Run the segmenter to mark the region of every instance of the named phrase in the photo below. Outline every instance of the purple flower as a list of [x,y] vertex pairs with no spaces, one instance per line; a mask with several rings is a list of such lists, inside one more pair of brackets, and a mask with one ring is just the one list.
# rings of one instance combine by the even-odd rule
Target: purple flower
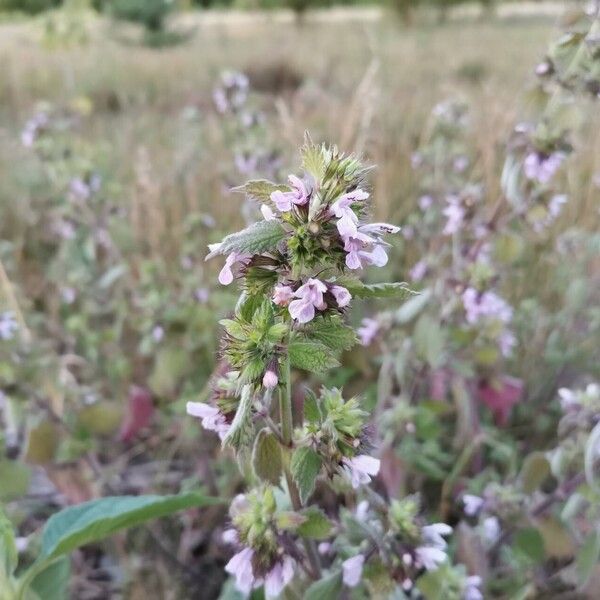
[[274,303],[280,306],[287,306],[294,296],[294,291],[290,286],[278,284],[274,286],[274,291],[272,299]]
[[75,200],[83,201],[88,199],[91,195],[92,191],[89,185],[82,179],[77,177],[77,178],[72,179],[69,185],[69,192]]
[[367,484],[371,481],[371,477],[378,474],[380,467],[380,460],[367,455],[359,455],[352,458],[343,457],[342,462],[344,471],[348,476],[354,489],[357,489],[360,485]]
[[424,195],[419,198],[418,203],[420,209],[424,212],[433,205],[433,200],[432,196],[428,195]]
[[581,406],[581,402],[579,396],[573,391],[567,388],[560,388],[558,391],[560,401],[561,409],[566,412]]
[[447,546],[447,544],[443,537],[452,534],[452,527],[444,523],[435,523],[423,527],[421,531],[423,538],[427,545],[435,547],[444,550]]
[[315,309],[323,310],[327,307],[322,296],[327,290],[326,284],[317,279],[311,278],[304,284],[294,292],[294,297],[298,299],[292,301],[289,305],[289,312],[292,317],[300,323],[306,323],[312,320],[315,315]]
[[509,322],[512,318],[513,311],[511,306],[495,293],[490,291],[482,293],[481,294],[473,288],[467,288],[462,295],[463,306],[466,312],[466,318],[468,323],[473,324],[478,322],[482,319],[489,318],[497,319],[505,323]]
[[218,408],[209,405],[201,402],[187,402],[186,411],[189,415],[203,419],[202,420],[202,425],[204,429],[216,432],[222,440],[230,429],[230,425],[226,421],[225,417]]
[[455,158],[453,162],[453,168],[455,172],[460,173],[465,171],[469,165],[469,161],[468,157],[462,155]]
[[372,265],[380,267],[385,266],[388,260],[387,254],[381,242],[365,233],[362,227],[357,232],[344,238],[344,249],[347,253],[345,261],[347,268],[354,270],[362,268],[366,265]]
[[480,588],[482,582],[481,577],[477,576],[468,576],[465,581],[465,586],[463,596],[463,600],[484,600],[484,596],[479,588]]
[[194,293],[194,297],[198,303],[204,304],[207,303],[210,297],[210,289],[203,287],[197,287]]
[[452,235],[458,232],[462,226],[465,214],[465,209],[461,206],[460,201],[456,196],[451,196],[447,198],[448,206],[443,211],[444,216],[446,216],[447,221],[443,230],[443,235]]
[[549,213],[552,218],[558,217],[562,209],[562,206],[566,203],[568,199],[567,195],[563,194],[557,194],[552,197],[549,203],[548,208]]
[[239,543],[239,536],[237,530],[233,528],[229,528],[223,532],[222,537],[223,542],[227,544],[234,545]]
[[462,499],[464,506],[464,511],[466,515],[471,517],[476,516],[483,506],[484,502],[484,499],[478,496],[470,494],[464,494]]
[[238,590],[244,594],[249,595],[255,584],[255,578],[253,573],[252,560],[254,553],[252,549],[246,547],[232,557],[225,567],[225,571],[229,573],[235,577],[235,584]]
[[359,554],[346,560],[342,563],[343,583],[347,586],[352,588],[357,586],[360,582],[362,576],[364,561],[364,555]]
[[427,546],[417,547],[415,552],[417,564],[429,571],[435,570],[448,559],[444,550],[435,547]]
[[247,176],[253,173],[257,170],[259,160],[257,156],[252,154],[248,152],[238,153],[235,155],[234,162],[237,169],[241,174]]
[[288,556],[284,556],[282,560],[274,565],[265,577],[264,586],[266,598],[275,598],[279,597],[284,588],[290,583],[294,576],[295,564],[294,560]]
[[500,536],[501,532],[501,528],[500,523],[497,517],[491,516],[483,520],[482,527],[482,532],[484,540],[491,546],[496,543]]
[[260,208],[261,213],[265,221],[270,221],[275,220],[276,216],[272,209],[267,205],[266,204],[262,204]]
[[159,342],[163,339],[164,335],[164,329],[161,325],[157,325],[153,328],[151,336],[154,341],[158,343]]
[[523,167],[525,175],[528,179],[536,181],[541,184],[546,184],[552,179],[557,171],[560,167],[565,158],[565,154],[560,152],[555,152],[549,155],[545,155],[535,151],[528,154],[525,159]]
[[424,260],[420,260],[413,266],[409,273],[412,280],[416,282],[420,281],[425,275],[427,270],[427,262]]
[[377,320],[370,318],[364,318],[361,323],[361,327],[357,328],[357,333],[360,339],[360,343],[364,346],[370,345],[376,336],[379,331],[380,327],[379,323]]
[[308,201],[308,191],[303,181],[294,175],[290,175],[288,177],[292,190],[288,192],[284,192],[277,190],[271,193],[270,198],[280,212],[287,212],[291,210],[294,205],[305,205]]
[[330,288],[330,291],[334,297],[337,303],[340,308],[346,307],[351,301],[352,297],[349,291],[345,287],[335,285]]
[[223,285],[228,285],[234,280],[234,267],[239,264],[247,265],[251,258],[251,254],[233,252],[228,255],[224,266],[220,272],[218,278],[219,282]]
[[18,324],[12,311],[7,311],[0,314],[0,339],[4,341],[12,339],[19,328]]

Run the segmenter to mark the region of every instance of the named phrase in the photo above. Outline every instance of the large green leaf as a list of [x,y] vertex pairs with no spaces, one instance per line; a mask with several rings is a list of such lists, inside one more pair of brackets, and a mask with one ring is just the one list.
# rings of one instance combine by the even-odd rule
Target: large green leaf
[[67,508],[51,516],[43,529],[41,549],[38,561],[48,561],[65,554],[83,545],[98,541],[122,529],[133,527],[149,520],[166,516],[185,509],[219,503],[218,499],[207,497],[199,493],[192,493],[164,496],[155,495],[106,497]]
[[304,328],[303,333],[313,340],[323,344],[335,351],[350,350],[357,342],[357,337],[355,331],[350,327],[344,324],[340,317],[320,317],[315,319]]
[[255,254],[274,249],[278,243],[284,239],[286,232],[280,223],[274,220],[266,221],[257,222],[243,230],[225,237],[219,248],[219,254],[228,254],[232,252]]
[[256,475],[266,481],[278,486],[283,469],[282,456],[279,442],[274,434],[266,428],[261,430],[255,440],[252,457],[252,463]]
[[322,373],[333,367],[339,366],[339,362],[330,348],[319,342],[307,340],[297,336],[293,336],[288,349],[291,363],[293,367],[316,373]]
[[44,570],[37,574],[30,585],[30,590],[34,596],[40,600],[65,600],[68,596],[68,586],[71,572],[70,561],[67,557],[63,556],[58,559],[50,563]]

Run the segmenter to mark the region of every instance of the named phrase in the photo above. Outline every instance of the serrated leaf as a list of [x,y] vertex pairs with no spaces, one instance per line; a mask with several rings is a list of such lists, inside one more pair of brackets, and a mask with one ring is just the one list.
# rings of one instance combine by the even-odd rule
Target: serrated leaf
[[251,436],[252,428],[252,424],[251,413],[253,397],[252,392],[252,387],[249,385],[244,385],[234,419],[229,430],[222,441],[223,447],[229,446],[239,450],[244,444],[248,442]]
[[583,544],[577,553],[576,562],[576,567],[579,578],[579,583],[582,587],[587,583],[592,573],[597,566],[600,559],[600,531],[596,530],[590,533],[586,538]]
[[305,420],[311,423],[316,423],[320,422],[322,417],[317,397],[311,390],[307,390],[303,405],[304,411],[304,416]]
[[300,514],[307,519],[298,526],[297,531],[300,536],[317,540],[325,539],[331,535],[332,524],[323,511],[317,507],[309,507]]
[[354,298],[365,299],[388,298],[392,298],[400,300],[405,300],[419,293],[411,290],[407,283],[403,282],[370,284],[365,284],[357,280],[353,281],[349,280],[349,284],[343,284],[348,290]]
[[322,145],[315,145],[307,134],[305,137],[305,143],[301,150],[302,162],[302,169],[308,173],[318,182],[324,177],[327,163],[324,154]]
[[293,367],[315,373],[322,373],[334,367],[339,366],[339,362],[330,349],[322,343],[303,339],[295,335],[290,342],[288,349],[291,365]]
[[321,579],[311,584],[304,594],[304,600],[331,600],[339,598],[342,590],[342,575],[341,571],[336,571],[325,576]]
[[350,350],[357,342],[357,337],[355,331],[350,327],[344,324],[340,318],[331,317],[333,318],[319,317],[308,324],[302,332],[313,340],[320,342],[335,351]]
[[293,479],[297,486],[303,503],[307,500],[314,490],[317,477],[320,471],[322,463],[322,459],[312,448],[306,447],[296,448],[292,456],[290,464],[290,468]]
[[290,189],[288,185],[275,183],[268,180],[261,179],[259,180],[251,180],[245,183],[244,185],[236,187],[231,190],[233,192],[240,192],[245,194],[247,198],[262,203],[270,203],[270,197],[273,192],[278,191],[286,192]]
[[230,235],[224,238],[219,249],[219,254],[228,254],[232,252],[236,252],[252,254],[258,254],[269,250],[273,250],[286,236],[286,231],[278,221],[273,220],[269,221],[260,221],[255,223],[243,230]]
[[133,527],[149,520],[169,515],[181,510],[218,503],[219,500],[205,496],[199,493],[192,492],[184,494],[165,496],[154,495],[109,497],[102,498],[67,508],[51,516],[44,527],[42,533],[41,551],[37,562],[46,562],[66,554],[79,547],[102,539],[122,529]]
[[282,472],[282,456],[279,442],[274,434],[269,430],[265,428],[260,431],[255,440],[252,457],[252,462],[254,470],[257,476],[263,480],[278,486]]

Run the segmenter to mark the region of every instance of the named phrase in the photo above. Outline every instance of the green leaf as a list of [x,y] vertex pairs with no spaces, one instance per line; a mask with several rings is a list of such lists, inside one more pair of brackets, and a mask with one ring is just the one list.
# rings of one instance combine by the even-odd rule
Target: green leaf
[[306,390],[306,395],[304,399],[304,403],[303,407],[304,411],[304,417],[308,422],[313,423],[319,423],[322,418],[321,412],[319,406],[319,402],[316,396],[312,390]]
[[525,493],[529,494],[537,490],[544,481],[550,474],[550,464],[543,452],[533,452],[526,457],[523,464],[519,478],[522,488]]
[[274,249],[286,236],[286,231],[278,221],[272,220],[270,221],[260,221],[239,232],[230,235],[224,238],[219,249],[219,254],[228,254],[235,251],[243,253],[256,254]]
[[520,529],[515,535],[514,540],[514,545],[515,549],[519,550],[535,563],[539,563],[543,560],[545,555],[544,542],[543,538],[539,531],[533,527]]
[[68,596],[68,588],[71,572],[70,560],[67,557],[63,556],[58,559],[50,563],[44,570],[37,574],[30,585],[30,591],[34,593],[39,600],[65,600]]
[[308,499],[314,490],[317,477],[320,471],[322,463],[322,459],[312,448],[306,447],[296,448],[292,456],[290,466],[291,473],[299,491],[301,499],[303,503]]
[[418,295],[407,300],[395,313],[395,320],[398,324],[402,324],[410,322],[414,318],[425,308],[431,297],[431,290],[424,290]]
[[325,174],[327,163],[324,154],[322,146],[313,143],[309,135],[305,133],[305,143],[301,150],[302,164],[303,170],[308,173],[318,182],[322,180]]
[[279,442],[274,434],[269,430],[265,428],[260,431],[255,440],[252,457],[252,462],[255,473],[260,478],[275,485],[279,484],[283,468],[281,450]]
[[292,339],[289,345],[288,350],[292,367],[301,369],[315,373],[322,373],[334,367],[339,366],[339,362],[332,352],[330,348],[319,342],[304,340],[296,335]]
[[0,460],[0,500],[5,501],[13,500],[27,493],[29,486],[31,471],[26,465],[15,461],[7,460]]
[[325,345],[335,351],[350,350],[357,342],[357,337],[355,331],[350,327],[344,324],[340,317],[320,317],[310,322],[304,329],[303,333],[312,339]]
[[331,600],[339,598],[342,590],[342,575],[341,571],[336,571],[311,584],[304,594],[304,600]]
[[210,498],[198,493],[192,493],[164,496],[155,495],[106,497],[67,508],[51,516],[44,527],[42,533],[41,551],[38,560],[45,562],[66,554],[79,547],[103,539],[120,530],[138,525],[149,520],[169,515],[181,510],[219,503],[218,499]]
[[250,385],[245,385],[242,389],[240,400],[236,413],[230,428],[222,441],[223,447],[229,446],[238,450],[246,443],[250,440],[252,432],[252,425],[251,412],[253,399],[252,388]]
[[14,528],[11,523],[5,515],[0,506],[0,578],[2,580],[1,573],[8,577],[14,573],[18,563],[18,554],[15,542]]
[[440,327],[439,323],[427,314],[423,314],[416,323],[413,337],[416,350],[418,354],[421,358],[426,360],[431,367],[436,368],[440,366],[443,358],[443,353],[445,341],[444,330]]
[[319,540],[325,539],[330,536],[332,528],[331,522],[320,508],[316,507],[310,507],[300,513],[307,519],[297,528],[297,533],[303,537]]
[[234,188],[230,191],[244,193],[248,199],[254,200],[261,203],[271,203],[270,196],[275,191],[280,191],[285,192],[290,190],[290,186],[283,184],[277,184],[267,180],[262,179],[258,180],[250,180],[243,185]]
[[576,562],[576,567],[579,578],[579,582],[580,586],[584,586],[589,579],[592,573],[597,566],[600,559],[600,531],[596,530],[590,533],[586,538],[583,544],[577,553]]
[[365,284],[357,280],[348,280],[348,283],[339,283],[345,286],[354,298],[364,299],[385,298],[393,298],[399,300],[405,300],[417,294],[418,293],[410,289],[407,283],[403,282],[370,284]]

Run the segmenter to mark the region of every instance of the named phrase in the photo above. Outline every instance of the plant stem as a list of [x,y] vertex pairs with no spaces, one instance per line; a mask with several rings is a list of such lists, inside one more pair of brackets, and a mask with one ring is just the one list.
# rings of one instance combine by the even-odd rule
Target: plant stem
[[[302,502],[297,488],[289,469],[289,458],[292,447],[293,425],[291,370],[289,353],[286,349],[286,352],[282,372],[284,380],[284,386],[280,387],[279,396],[279,403],[281,427],[281,433],[283,446],[282,451],[287,454],[288,460],[284,460],[285,468],[285,475],[292,505],[295,511],[300,511],[302,508]],[[321,570],[318,555],[313,540],[303,539],[304,545],[314,578],[320,578],[321,574]],[[291,327],[287,338],[288,346],[291,332]]]

